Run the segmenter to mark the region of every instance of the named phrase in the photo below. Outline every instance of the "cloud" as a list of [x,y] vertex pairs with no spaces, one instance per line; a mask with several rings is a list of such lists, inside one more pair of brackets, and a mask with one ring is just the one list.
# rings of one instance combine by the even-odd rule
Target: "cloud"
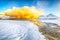
[[60,8],[60,2],[57,3],[57,8]]
[[36,3],[37,7],[42,8],[43,8],[47,7],[48,3],[47,1],[37,1],[37,5]]
[[32,7],[26,6],[19,8],[15,7],[13,9],[9,10],[7,10],[5,11],[5,15],[7,15],[12,17],[25,19],[34,18],[38,18],[41,14],[42,16],[42,12],[43,11],[39,10],[33,6]]

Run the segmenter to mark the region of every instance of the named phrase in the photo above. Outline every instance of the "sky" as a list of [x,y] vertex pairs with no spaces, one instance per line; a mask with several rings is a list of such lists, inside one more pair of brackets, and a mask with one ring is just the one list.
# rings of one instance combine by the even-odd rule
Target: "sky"
[[60,0],[0,0],[0,12],[2,12],[8,9],[10,9],[14,7],[19,7],[28,6],[32,6],[36,7],[36,8],[44,11],[44,15],[46,15],[50,14],[50,13],[55,15],[60,16]]

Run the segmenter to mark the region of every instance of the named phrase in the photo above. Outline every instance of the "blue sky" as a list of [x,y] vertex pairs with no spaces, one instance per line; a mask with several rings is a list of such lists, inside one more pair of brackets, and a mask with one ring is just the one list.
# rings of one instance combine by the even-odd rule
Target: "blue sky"
[[11,9],[13,7],[17,7],[30,6],[34,6],[39,9],[44,11],[44,15],[45,13],[46,15],[52,13],[58,16],[60,16],[59,13],[60,15],[60,0],[0,0],[0,12],[2,12],[8,9]]

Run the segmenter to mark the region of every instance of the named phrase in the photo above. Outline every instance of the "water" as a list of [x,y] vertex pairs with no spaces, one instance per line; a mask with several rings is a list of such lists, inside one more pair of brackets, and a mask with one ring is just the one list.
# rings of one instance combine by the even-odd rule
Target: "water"
[[28,21],[16,20],[0,20],[0,40],[45,40],[44,34],[43,36],[42,33],[38,31],[38,27],[32,23]]

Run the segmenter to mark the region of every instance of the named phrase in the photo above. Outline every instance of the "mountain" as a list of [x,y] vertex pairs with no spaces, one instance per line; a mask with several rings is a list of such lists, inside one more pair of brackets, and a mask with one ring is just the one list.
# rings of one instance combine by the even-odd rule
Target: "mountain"
[[40,19],[47,20],[45,19],[51,20],[59,18],[57,16],[52,14],[47,14],[49,15],[43,15],[38,18]]
[[48,14],[47,17],[56,18],[57,18],[57,16],[52,14]]

